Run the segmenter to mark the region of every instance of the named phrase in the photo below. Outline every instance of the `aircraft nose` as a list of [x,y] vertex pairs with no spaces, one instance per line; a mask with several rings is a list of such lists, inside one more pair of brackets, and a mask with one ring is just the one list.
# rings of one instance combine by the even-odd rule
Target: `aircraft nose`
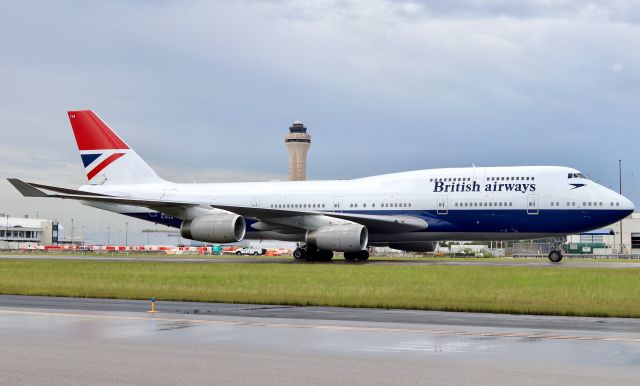
[[633,202],[627,198],[623,196],[620,196],[620,202],[621,208],[625,210],[629,210],[631,212],[635,211],[635,206]]

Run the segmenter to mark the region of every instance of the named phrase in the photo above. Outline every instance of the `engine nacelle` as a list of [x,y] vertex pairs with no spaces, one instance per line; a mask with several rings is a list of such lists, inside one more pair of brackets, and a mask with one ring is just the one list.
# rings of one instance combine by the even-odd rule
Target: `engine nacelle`
[[390,248],[400,250],[411,252],[432,252],[435,250],[436,242],[429,242],[423,241],[425,242],[417,242],[395,243],[390,243],[388,244]]
[[191,220],[187,220],[182,223],[180,230],[182,237],[193,240],[206,242],[223,243],[231,243],[241,241],[244,237],[246,230],[246,226],[244,218],[239,215],[231,213],[222,213],[220,214],[214,214],[197,217]]
[[359,224],[341,224],[339,225],[333,225],[322,227],[312,231],[308,231],[306,235],[306,240],[307,244],[317,247],[317,249],[344,252],[357,252],[366,249],[368,242],[368,231],[366,227]]

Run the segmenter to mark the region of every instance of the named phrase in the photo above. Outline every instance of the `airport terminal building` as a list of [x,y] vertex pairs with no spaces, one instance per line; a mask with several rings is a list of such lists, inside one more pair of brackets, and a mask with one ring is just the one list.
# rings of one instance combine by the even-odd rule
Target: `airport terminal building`
[[59,237],[58,223],[43,219],[20,218],[3,216],[5,217],[0,217],[0,249],[14,249],[27,248],[31,246],[57,244]]

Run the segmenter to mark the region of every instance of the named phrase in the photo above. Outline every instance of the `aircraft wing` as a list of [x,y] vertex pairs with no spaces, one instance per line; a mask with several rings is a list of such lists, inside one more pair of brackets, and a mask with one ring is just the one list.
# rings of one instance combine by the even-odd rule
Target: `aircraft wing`
[[[354,222],[367,227],[371,232],[388,233],[400,233],[424,230],[429,226],[424,219],[412,216],[402,215],[374,215],[346,213],[264,208],[211,203],[145,199],[129,197],[118,197],[71,189],[25,182],[14,177],[7,180],[25,197],[45,197],[76,200],[90,202],[98,202],[145,207],[162,212],[171,209],[179,209],[191,207],[209,207],[229,211],[246,217],[255,218],[265,222],[276,222],[280,218],[307,216],[326,216]],[[53,191],[55,194],[48,194],[42,190]]]

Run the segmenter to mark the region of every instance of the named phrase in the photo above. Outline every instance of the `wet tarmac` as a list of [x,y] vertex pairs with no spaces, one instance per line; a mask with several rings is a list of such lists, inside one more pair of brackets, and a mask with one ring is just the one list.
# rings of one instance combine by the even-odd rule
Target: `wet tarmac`
[[525,261],[519,259],[515,260],[503,259],[486,259],[453,261],[449,260],[425,260],[400,258],[373,258],[367,261],[347,261],[339,257],[330,262],[313,262],[296,260],[291,257],[257,257],[213,256],[191,257],[186,256],[172,257],[157,257],[118,255],[114,256],[94,255],[73,255],[20,254],[16,255],[0,255],[0,259],[28,259],[107,261],[150,262],[173,263],[199,263],[204,264],[208,263],[269,264],[336,264],[359,265],[395,265],[418,266],[480,266],[556,268],[613,268],[617,269],[630,268],[640,268],[640,259],[628,261],[596,259],[591,261],[566,259],[559,263],[552,263],[545,258],[532,258]]
[[338,384],[379,385],[402,384],[467,384],[471,385],[556,384],[602,385],[635,384],[640,377],[640,321],[631,319],[548,317],[313,307],[157,302],[159,313],[147,313],[149,302],[110,300],[8,296],[0,296],[0,384],[194,384],[262,384],[267,385]]

